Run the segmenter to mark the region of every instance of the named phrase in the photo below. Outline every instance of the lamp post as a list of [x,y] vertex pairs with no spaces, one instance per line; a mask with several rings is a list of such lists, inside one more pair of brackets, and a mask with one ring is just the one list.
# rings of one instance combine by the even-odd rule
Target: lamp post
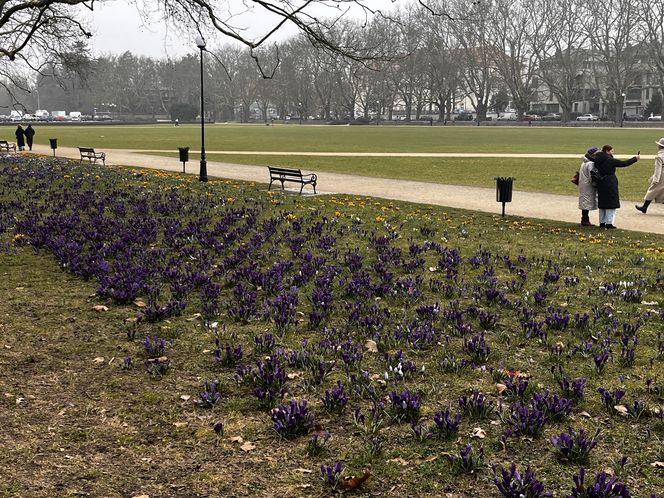
[[206,43],[203,37],[199,35],[196,39],[195,43],[200,50],[200,78],[201,100],[201,147],[200,164],[199,181],[204,182],[208,181],[205,151],[205,142],[204,119],[204,92],[203,69],[203,53],[206,47]]
[[621,107],[620,112],[621,110],[620,123],[620,127],[622,128],[623,126],[625,114],[625,108],[626,94],[622,92],[621,97]]
[[378,100],[376,101],[377,109],[376,116],[377,126],[379,126],[380,120],[380,113],[381,111],[380,100]]

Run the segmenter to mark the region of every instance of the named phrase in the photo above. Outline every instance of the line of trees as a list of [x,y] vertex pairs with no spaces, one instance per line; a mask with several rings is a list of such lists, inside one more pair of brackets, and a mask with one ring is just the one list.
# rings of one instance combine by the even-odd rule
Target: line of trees
[[[574,101],[600,98],[616,121],[623,115],[625,95],[646,74],[655,75],[648,85],[664,89],[664,3],[645,0],[456,0],[418,0],[387,13],[360,20],[342,18],[318,24],[328,48],[332,45],[340,50],[321,50],[307,32],[286,41],[279,48],[227,45],[211,50],[205,66],[206,106],[220,119],[247,121],[255,117],[250,110],[258,108],[265,120],[271,108],[280,115],[315,116],[325,120],[367,118],[374,114],[391,116],[395,106],[403,107],[406,118],[435,113],[440,121],[447,118],[461,98],[469,99],[481,120],[491,111],[501,112],[509,101],[521,117],[534,100],[556,98],[566,121],[571,118]],[[139,114],[168,114],[174,106],[197,107],[199,100],[198,53],[176,59],[157,60],[128,53],[87,59],[78,66],[77,86],[78,102],[86,111],[112,103],[116,112]],[[376,57],[347,57],[353,47],[362,47],[363,53],[384,54]],[[80,88],[86,88],[83,105]],[[545,87],[547,95],[538,94]]]

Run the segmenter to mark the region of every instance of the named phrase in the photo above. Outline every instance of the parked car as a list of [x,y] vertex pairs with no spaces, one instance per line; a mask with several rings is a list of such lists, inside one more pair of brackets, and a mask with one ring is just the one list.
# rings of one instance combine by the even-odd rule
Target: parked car
[[628,115],[624,116],[623,121],[641,121],[644,119],[641,115],[637,114],[630,114],[632,115]]
[[538,115],[534,114],[525,114],[522,119],[522,121],[537,121],[542,120],[542,117]]
[[561,119],[561,115],[557,113],[549,113],[543,116],[542,115],[542,120],[545,121],[560,121]]
[[500,115],[497,118],[498,121],[516,121],[516,114],[514,113],[504,113]]
[[578,121],[598,121],[599,119],[600,118],[596,115],[592,114],[584,114],[579,116],[575,119]]
[[660,115],[652,115],[647,118],[648,121],[660,121],[662,120],[662,116]]
[[459,113],[459,114],[455,116],[454,120],[457,121],[473,121],[474,119],[473,114],[471,113]]

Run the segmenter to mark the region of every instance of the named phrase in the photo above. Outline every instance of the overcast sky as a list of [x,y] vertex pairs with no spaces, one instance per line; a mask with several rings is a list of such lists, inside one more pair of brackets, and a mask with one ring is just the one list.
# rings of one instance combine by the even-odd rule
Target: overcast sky
[[[172,30],[168,30],[163,22],[156,22],[149,25],[144,24],[138,9],[127,0],[113,0],[102,3],[95,3],[95,10],[89,17],[94,34],[90,44],[95,54],[120,53],[127,51],[156,58],[177,57],[197,50],[193,41],[195,34],[189,39]],[[251,36],[259,36],[271,23],[265,12],[255,12],[241,17],[233,17],[234,24],[247,28],[246,32]],[[274,41],[282,40],[296,34],[297,30],[294,26],[287,24],[281,28]],[[373,6],[390,10],[396,0],[368,0]],[[231,40],[220,36],[215,40],[207,40],[211,46],[226,44]],[[232,0],[228,5],[237,5],[242,8],[243,2]],[[334,11],[325,8],[323,15],[333,15]]]
[[[95,5],[95,9],[90,18],[90,22],[94,35],[90,41],[90,45],[96,54],[132,52],[138,54],[161,58],[168,56],[177,57],[197,50],[193,41],[195,34],[188,39],[180,33],[166,27],[165,23],[160,20],[146,25],[136,6],[132,5],[126,0],[116,0]],[[266,24],[266,20],[255,15],[247,18],[243,21],[252,31]],[[207,40],[212,45],[222,44],[230,41],[220,36],[217,40]],[[292,34],[294,30],[290,29],[285,31],[281,36],[288,36],[288,31]]]

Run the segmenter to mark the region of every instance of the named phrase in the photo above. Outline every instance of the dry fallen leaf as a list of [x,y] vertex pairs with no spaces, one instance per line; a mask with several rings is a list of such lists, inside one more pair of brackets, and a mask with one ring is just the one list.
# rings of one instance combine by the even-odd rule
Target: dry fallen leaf
[[592,417],[588,412],[584,411],[583,411],[579,413],[579,415],[587,418],[592,418]]
[[103,305],[96,305],[92,308],[96,311],[99,312],[103,312],[108,311],[109,308],[107,306]]
[[392,459],[388,460],[387,459],[387,463],[395,463],[402,466],[406,466],[410,463],[409,462],[400,457]]
[[496,383],[495,387],[497,394],[502,394],[507,388],[508,387],[504,384],[500,383]]
[[362,476],[356,477],[357,476],[352,476],[348,478],[344,478],[341,483],[342,487],[347,491],[353,490],[357,488],[371,476],[370,472],[365,469]]
[[188,401],[191,397],[191,395],[182,395],[181,394],[180,399],[184,401]]
[[613,407],[616,411],[622,415],[627,415],[628,413],[627,407],[623,405],[617,405]]
[[375,353],[379,353],[378,349],[377,344],[374,340],[367,340],[365,344],[365,348],[366,348],[368,352]]
[[137,298],[133,302],[134,305],[140,308],[144,308],[148,305],[145,302]]
[[176,422],[172,424],[177,428],[180,428],[185,427],[189,424],[186,422]]
[[652,467],[659,468],[664,468],[664,462],[660,461],[656,461],[650,464]]
[[252,442],[248,441],[241,446],[242,451],[248,452],[254,450],[256,447]]
[[131,498],[149,498],[149,495],[141,494],[143,495],[136,495]]
[[474,428],[471,434],[471,437],[475,437],[480,439],[484,439],[486,436],[486,431],[479,427],[475,427],[477,428]]
[[105,358],[103,357],[97,357],[92,360],[94,364],[101,364],[105,363]]
[[234,436],[230,438],[230,441],[233,442],[242,443],[244,441],[242,437],[240,436]]
[[303,374],[300,372],[291,372],[287,374],[288,380],[289,378],[291,380],[299,377]]
[[295,470],[296,472],[300,472],[309,474],[312,473],[312,470],[303,468],[296,468]]

